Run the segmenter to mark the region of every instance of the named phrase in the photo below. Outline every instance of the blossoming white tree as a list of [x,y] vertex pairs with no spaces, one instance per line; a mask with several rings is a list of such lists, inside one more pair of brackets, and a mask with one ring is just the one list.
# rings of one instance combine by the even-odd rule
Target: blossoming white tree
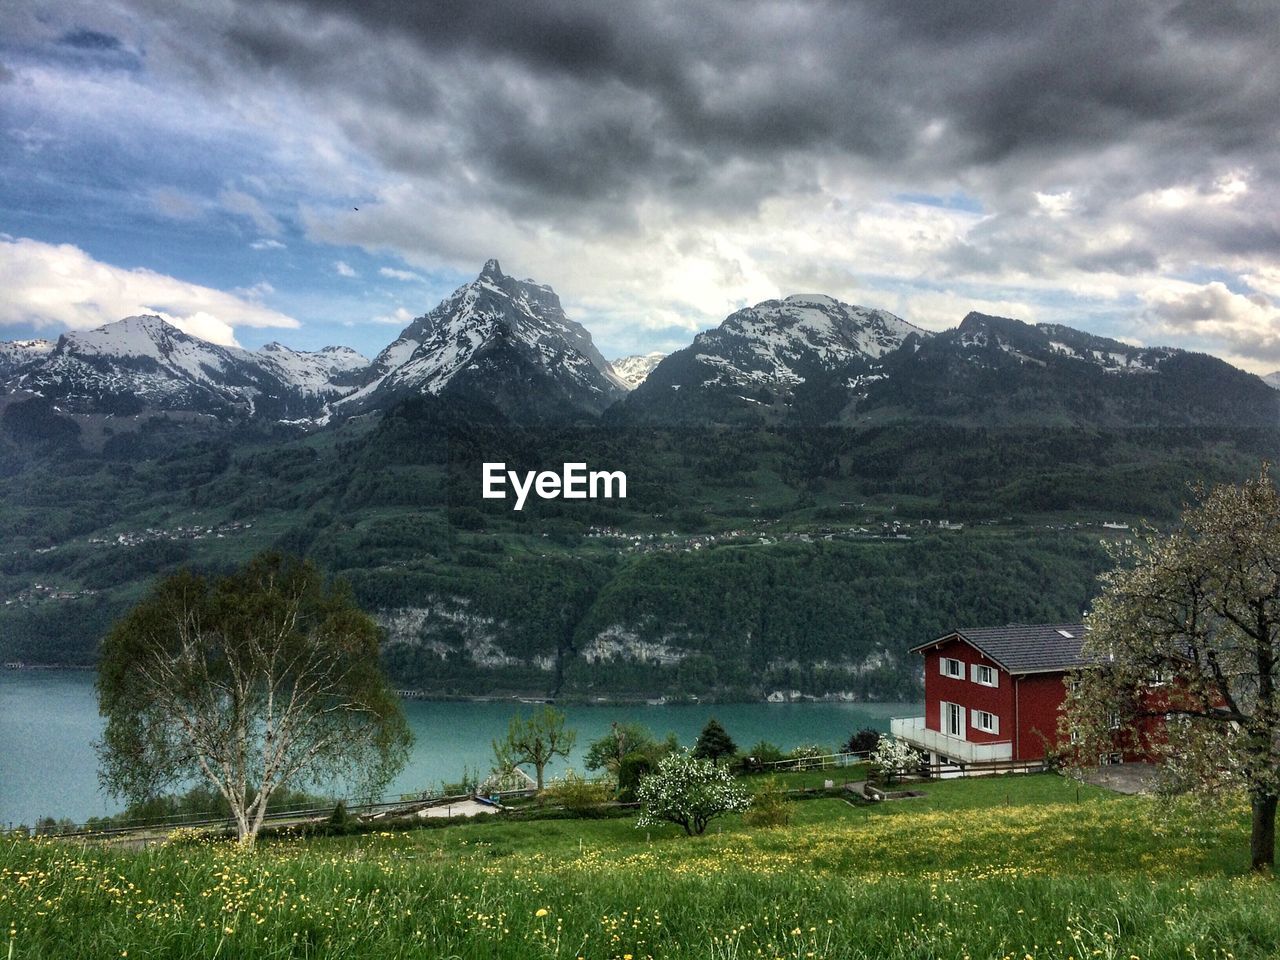
[[1166,789],[1188,791],[1192,796],[1245,791],[1252,804],[1251,860],[1255,869],[1270,868],[1274,863],[1276,811],[1280,798],[1280,494],[1264,466],[1259,476],[1239,486],[1220,486],[1201,493],[1202,503],[1184,513],[1180,526],[1167,534],[1151,531],[1139,535],[1128,556],[1102,579],[1102,593],[1089,612],[1085,655],[1094,663],[1071,686],[1062,723],[1071,765],[1085,767],[1117,749],[1161,755],[1160,778]]
[[745,811],[751,804],[750,794],[742,784],[735,780],[727,768],[710,760],[697,757],[686,751],[678,751],[660,759],[656,772],[642,779],[637,794],[643,809],[636,827],[646,827],[668,822],[682,826],[688,835],[702,834],[711,820],[728,813]]
[[920,765],[922,758],[921,754],[904,741],[890,736],[881,735],[870,758],[872,764],[878,767],[883,782],[889,784]]

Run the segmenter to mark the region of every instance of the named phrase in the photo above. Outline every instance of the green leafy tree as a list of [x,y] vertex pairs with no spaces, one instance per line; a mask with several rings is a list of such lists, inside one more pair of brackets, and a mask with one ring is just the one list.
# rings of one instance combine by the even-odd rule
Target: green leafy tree
[[1102,577],[1103,590],[1087,617],[1086,657],[1098,665],[1081,671],[1072,683],[1062,718],[1062,730],[1072,764],[1089,767],[1114,749],[1140,749],[1164,756],[1160,769],[1163,788],[1207,797],[1244,788],[1252,804],[1251,861],[1256,870],[1274,865],[1276,801],[1280,793],[1280,566],[1280,498],[1265,466],[1259,476],[1239,486],[1223,485],[1200,493],[1200,503],[1184,513],[1181,524],[1170,533],[1144,532],[1116,567]]
[[700,734],[693,751],[693,755],[700,758],[714,760],[719,760],[733,757],[737,752],[737,746],[725,729],[715,718],[711,718],[707,723]]
[[625,803],[631,803],[636,801],[639,787],[644,778],[653,772],[654,762],[648,754],[637,752],[626,754],[620,765],[618,779],[618,799]]
[[668,755],[659,761],[656,771],[642,780],[637,793],[642,809],[636,827],[646,827],[668,822],[682,826],[687,835],[702,834],[711,820],[732,812],[743,812],[749,808],[751,801],[750,793],[724,766],[710,759],[698,757],[686,750]]
[[519,713],[511,718],[506,737],[502,740],[494,740],[492,745],[495,759],[494,773],[505,773],[522,764],[528,763],[534,767],[537,791],[543,790],[545,769],[555,756],[568,758],[576,741],[576,731],[565,729],[565,714],[547,705],[526,720]]
[[136,803],[155,797],[166,787],[204,778],[226,800],[242,843],[253,844],[273,794],[290,786],[331,783],[340,778],[371,794],[382,788],[405,763],[411,738],[398,702],[379,669],[377,625],[356,606],[344,584],[327,584],[311,562],[264,553],[236,572],[212,581],[184,571],[164,579],[110,631],[103,644],[97,682],[98,705],[106,723],[98,749],[101,781],[113,793]]
[[637,723],[620,723],[615,721],[611,725],[610,732],[589,744],[586,754],[584,764],[587,770],[605,770],[617,779],[622,760],[627,754],[635,752],[652,753],[657,745],[652,735],[646,727]]
[[871,728],[863,728],[851,734],[841,748],[843,752],[854,753],[869,753],[876,749],[880,736],[879,732]]

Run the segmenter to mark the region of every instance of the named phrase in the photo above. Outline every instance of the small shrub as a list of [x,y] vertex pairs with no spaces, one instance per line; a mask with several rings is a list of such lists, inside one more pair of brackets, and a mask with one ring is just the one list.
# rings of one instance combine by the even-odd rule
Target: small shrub
[[585,779],[570,769],[561,780],[555,781],[544,791],[544,796],[548,802],[559,805],[576,816],[587,817],[598,815],[601,810],[610,800],[612,790],[605,781]]
[[344,801],[339,801],[324,824],[325,832],[336,835],[341,835],[353,832],[359,828],[360,822],[358,818],[352,816],[348,811]]
[[788,799],[785,789],[776,779],[770,777],[755,794],[750,807],[742,817],[747,825],[754,827],[772,828],[786,826],[790,823],[792,802]]

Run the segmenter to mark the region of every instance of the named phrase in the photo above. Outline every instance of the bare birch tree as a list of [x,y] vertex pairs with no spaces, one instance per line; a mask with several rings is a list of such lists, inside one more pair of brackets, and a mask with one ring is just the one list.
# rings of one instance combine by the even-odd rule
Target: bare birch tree
[[1240,486],[1221,486],[1201,495],[1201,504],[1185,512],[1180,526],[1167,535],[1148,530],[1115,569],[1102,577],[1103,590],[1087,617],[1086,655],[1095,663],[1072,682],[1063,718],[1063,738],[1078,765],[1096,763],[1099,756],[1117,749],[1153,753],[1161,759],[1160,778],[1165,789],[1208,796],[1243,789],[1252,805],[1251,862],[1256,870],[1274,864],[1276,803],[1280,792],[1280,694],[1276,682],[1280,663],[1280,498],[1265,466],[1259,476]]
[[398,703],[378,664],[378,629],[341,584],[327,585],[311,563],[266,553],[235,573],[213,582],[185,571],[166,578],[114,627],[104,642],[97,684],[99,708],[107,723],[98,748],[102,784],[115,794],[136,802],[155,796],[164,789],[204,778],[225,798],[241,841],[251,845],[262,825],[272,793],[286,786],[328,785],[337,780],[370,792],[382,788],[405,762],[411,738]]

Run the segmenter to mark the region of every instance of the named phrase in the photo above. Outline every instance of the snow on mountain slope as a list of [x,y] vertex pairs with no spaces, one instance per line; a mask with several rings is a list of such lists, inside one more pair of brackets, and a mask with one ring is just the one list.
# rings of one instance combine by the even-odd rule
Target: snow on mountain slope
[[38,360],[51,352],[55,345],[52,341],[41,339],[26,339],[28,340],[0,341],[0,381],[8,378],[14,371],[28,363]]
[[793,295],[781,300],[768,300],[730,315],[718,328],[698,334],[689,348],[674,353],[655,369],[659,371],[672,365],[673,358],[692,359],[703,384],[718,382],[749,388],[762,387],[788,389],[805,382],[808,377],[842,368],[855,361],[870,362],[899,347],[910,334],[928,338],[928,333],[886,311],[851,305],[823,295]]
[[856,359],[873,360],[898,347],[912,332],[926,337],[927,333],[886,311],[850,305],[822,295],[794,295],[781,300],[766,301],[732,314],[716,329],[698,334],[689,350],[719,377],[743,386],[790,387],[804,382],[814,369],[832,370]]
[[188,410],[220,417],[260,415],[281,420],[320,416],[324,403],[352,388],[334,383],[364,366],[364,358],[347,348],[329,348],[313,353],[294,351],[275,343],[257,352],[213,344],[185,333],[155,315],[133,316],[93,330],[65,333],[43,359],[18,371],[9,386],[56,399],[70,411],[136,413],[145,409]]
[[909,339],[924,340],[932,335],[886,311],[848,304],[824,295],[806,294],[762,302],[729,315],[719,327],[698,334],[690,346],[666,356],[630,395],[621,415],[668,422],[749,422],[761,416],[782,417],[818,422],[835,418],[879,377],[880,362]]
[[465,391],[481,397],[515,414],[524,399],[541,403],[567,402],[573,407],[598,413],[623,394],[627,387],[593,345],[589,332],[567,317],[551,287],[505,276],[496,260],[489,260],[477,279],[461,287],[431,311],[413,321],[392,344],[383,350],[359,379],[359,389],[333,406],[336,413],[353,413],[387,405],[407,395]]
[[611,366],[616,376],[632,390],[645,380],[652,371],[667,355],[661,352],[652,352],[647,354],[626,356],[611,361]]
[[1275,389],[1280,390],[1280,371],[1275,371],[1261,377],[1261,379],[1268,385]]
[[343,381],[350,381],[353,375],[367,368],[370,361],[355,350],[344,346],[329,346],[317,351],[297,351],[277,342],[271,342],[252,354],[257,362],[270,369],[284,382],[303,392],[336,396],[349,391],[350,387],[339,385]]

